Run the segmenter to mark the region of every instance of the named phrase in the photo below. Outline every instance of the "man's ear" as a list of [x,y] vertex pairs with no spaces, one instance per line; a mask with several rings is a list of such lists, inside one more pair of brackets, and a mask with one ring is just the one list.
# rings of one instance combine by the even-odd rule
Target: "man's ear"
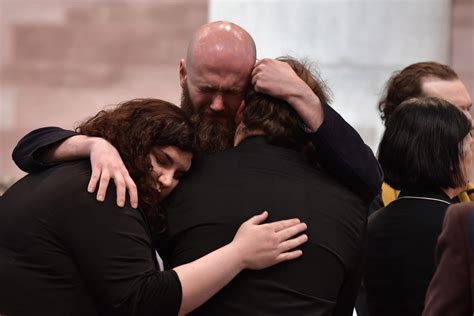
[[246,101],[242,100],[240,105],[239,106],[235,115],[235,124],[237,125],[241,123],[243,119],[243,115],[245,108],[245,102]]
[[180,62],[179,69],[180,85],[183,89],[184,88],[187,76],[186,63],[184,59],[181,59]]

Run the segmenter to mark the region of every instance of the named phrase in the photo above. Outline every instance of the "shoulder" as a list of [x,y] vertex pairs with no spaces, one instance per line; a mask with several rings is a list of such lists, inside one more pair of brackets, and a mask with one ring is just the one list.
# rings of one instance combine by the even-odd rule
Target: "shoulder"
[[464,218],[466,221],[469,214],[474,214],[474,202],[462,202],[464,203],[460,203],[452,205],[448,208],[446,213],[446,217],[459,220]]
[[44,176],[48,183],[47,193],[46,198],[52,198],[56,210],[60,213],[66,214],[72,218],[88,218],[99,221],[104,221],[106,220],[116,222],[125,216],[127,218],[142,222],[143,219],[140,211],[131,207],[128,200],[125,207],[119,207],[116,203],[116,187],[112,180],[107,189],[105,200],[102,202],[97,201],[96,197],[97,193],[97,187],[95,192],[91,193],[87,191],[87,186],[90,180],[91,174],[90,162],[88,160],[66,163],[62,163],[44,172]]
[[452,205],[447,209],[444,221],[444,230],[456,230],[460,229],[466,232],[467,230],[474,237],[474,202],[466,202]]

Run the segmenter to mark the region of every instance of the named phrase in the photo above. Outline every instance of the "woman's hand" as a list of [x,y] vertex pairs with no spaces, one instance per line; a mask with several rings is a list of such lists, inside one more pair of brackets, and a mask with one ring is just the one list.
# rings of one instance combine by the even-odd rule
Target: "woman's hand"
[[192,262],[174,268],[180,280],[182,288],[182,302],[179,315],[188,313],[206,301],[226,285],[239,273],[244,269],[262,269],[284,261],[295,259],[302,255],[302,250],[291,250],[307,241],[307,235],[295,236],[306,230],[306,224],[301,223],[299,219],[293,219],[261,224],[268,218],[268,212],[263,212],[262,214],[252,217],[241,225],[232,242]]
[[262,269],[284,261],[296,259],[302,255],[302,250],[292,250],[304,243],[308,240],[307,234],[299,235],[307,229],[306,223],[301,223],[299,219],[291,219],[261,224],[268,218],[268,212],[265,211],[259,215],[252,217],[241,225],[230,245],[235,248],[235,251],[241,256],[242,264],[242,268],[255,269]]

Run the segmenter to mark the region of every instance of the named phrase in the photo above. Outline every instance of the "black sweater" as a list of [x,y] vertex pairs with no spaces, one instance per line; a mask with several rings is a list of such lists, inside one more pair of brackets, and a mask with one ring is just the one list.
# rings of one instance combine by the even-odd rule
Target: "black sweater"
[[127,206],[123,208],[117,207],[114,197],[115,186],[111,186],[106,202],[98,203],[94,195],[85,190],[91,174],[89,161],[80,161],[72,163],[66,163],[36,174],[28,175],[10,188],[0,199],[0,313],[14,315],[177,315],[181,302],[181,284],[174,270],[159,272],[149,226],[142,212]]

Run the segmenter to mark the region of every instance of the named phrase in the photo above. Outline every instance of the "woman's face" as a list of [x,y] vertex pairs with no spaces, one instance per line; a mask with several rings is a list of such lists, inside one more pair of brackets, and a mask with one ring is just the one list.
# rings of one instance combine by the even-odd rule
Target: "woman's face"
[[152,167],[153,176],[156,182],[156,187],[160,194],[160,202],[171,193],[171,192],[177,185],[181,176],[185,174],[190,169],[192,157],[191,153],[182,150],[174,146],[155,146],[149,155]]
[[463,142],[463,151],[464,153],[462,161],[463,169],[466,182],[468,181],[471,175],[472,169],[473,156],[472,147],[474,141],[471,135],[471,133],[469,133],[465,138]]

